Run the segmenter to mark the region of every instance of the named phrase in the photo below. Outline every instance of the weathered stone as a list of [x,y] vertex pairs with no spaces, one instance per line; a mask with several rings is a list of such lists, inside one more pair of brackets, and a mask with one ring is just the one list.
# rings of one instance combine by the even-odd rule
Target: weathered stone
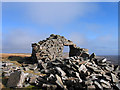
[[89,54],[87,53],[82,53],[81,57],[85,58],[89,58]]
[[43,77],[38,77],[37,80],[43,83],[47,83],[48,81],[42,78]]
[[48,82],[55,83],[56,79],[54,75],[52,74],[50,74],[50,75],[47,79]]
[[4,68],[3,71],[4,73],[8,73],[12,70],[9,68]]
[[39,59],[40,61],[40,59],[44,61],[47,57],[48,58],[51,60],[55,60],[57,57],[61,57],[62,55],[64,46],[69,46],[70,48],[69,56],[80,56],[80,55],[82,51],[86,52],[89,50],[77,47],[76,46],[72,41],[66,39],[62,36],[58,35],[50,35],[50,37],[45,40],[41,41],[37,43],[32,44],[32,58],[34,62],[38,62]]
[[97,67],[87,65],[87,68],[93,70],[93,71],[98,70]]
[[41,63],[41,64],[44,69],[47,69],[47,63]]
[[76,76],[78,77],[80,82],[82,82],[82,80],[79,75],[80,74],[76,72]]
[[120,83],[116,83],[114,86],[114,87],[116,90],[120,90]]
[[113,82],[119,82],[118,78],[112,73],[111,72],[111,77]]
[[115,64],[114,71],[119,71],[120,67],[120,66],[116,65]]
[[47,89],[48,90],[56,90],[57,86],[58,85],[48,84],[43,84],[42,87]]
[[31,84],[35,84],[37,80],[37,77],[35,75],[34,77],[30,77],[30,79],[29,83]]
[[32,70],[33,70],[37,69],[37,65],[32,65],[28,68]]
[[107,75],[102,75],[104,76],[106,80],[111,81],[111,77]]
[[101,83],[101,86],[106,89],[110,89],[110,87],[104,83]]
[[56,67],[56,69],[58,72],[59,73],[60,73],[63,78],[66,74],[60,67]]
[[108,59],[104,58],[99,61],[99,62],[103,63],[107,61],[106,60]]
[[22,68],[26,71],[28,71],[30,69],[27,67]]
[[95,58],[96,54],[95,56],[95,53],[93,53],[90,55],[90,59]]
[[6,67],[9,66],[13,65],[13,63],[7,62],[3,63],[2,65]]
[[31,85],[29,83],[25,83],[24,82],[23,87],[27,87]]
[[95,90],[96,89],[94,85],[89,85],[88,87],[87,85],[87,90]]
[[4,75],[5,77],[9,77],[11,73],[4,73]]
[[[87,49],[81,48],[76,46],[72,41],[68,40],[61,36],[52,34],[50,37],[45,40],[41,41],[37,43],[32,44],[32,56],[31,58],[33,62],[32,63],[34,64],[27,64],[23,62],[22,67],[19,67],[14,64],[8,65],[5,64],[10,62],[3,62],[2,66],[0,69],[3,69],[3,75],[6,77],[10,76],[10,77],[8,81],[9,82],[11,83],[10,86],[8,82],[8,87],[26,87],[31,84],[44,89],[54,90],[57,89],[79,90],[86,89],[90,90],[97,89],[102,89],[100,90],[107,89],[115,89],[115,90],[119,89],[120,79],[120,70],[118,65],[114,65],[109,62],[108,61],[106,58],[98,58],[98,56],[95,56],[95,53],[89,54]],[[70,49],[69,53],[69,57],[63,57],[63,50],[64,46],[69,46]],[[18,72],[23,72],[21,71],[27,72],[28,70],[29,74],[26,79],[23,78],[27,75],[22,75],[22,73],[19,73],[15,74],[16,70]],[[10,73],[14,73],[14,75],[13,75]],[[11,74],[12,75],[12,79],[10,79],[11,78]],[[24,81],[25,79],[25,83]]]
[[92,80],[89,80],[85,81],[85,84],[88,85],[92,85],[93,83],[93,81]]
[[55,75],[57,79],[56,82],[59,86],[65,90],[67,90],[65,85],[63,85],[63,83],[60,77],[56,74],[57,75]]
[[26,75],[25,76],[24,72],[18,71],[20,72],[17,71],[13,73],[12,73],[9,78],[7,83],[7,87],[22,87],[24,85],[22,85],[25,79]]
[[110,90],[111,86],[110,83],[102,79],[100,81],[102,86],[105,88],[109,88]]
[[87,70],[87,68],[85,67],[86,66],[82,64],[79,68],[79,70],[78,68],[79,72],[83,71],[85,74]]
[[94,84],[101,90],[103,90],[103,87],[96,81],[94,81]]

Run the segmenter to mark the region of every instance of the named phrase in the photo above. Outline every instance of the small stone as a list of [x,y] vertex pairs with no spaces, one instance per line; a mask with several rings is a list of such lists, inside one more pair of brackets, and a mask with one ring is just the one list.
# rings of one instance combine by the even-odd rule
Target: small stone
[[37,65],[32,65],[28,68],[31,70],[36,70],[37,69]]
[[102,75],[104,76],[106,80],[111,81],[111,80],[110,76],[106,75]]
[[103,63],[107,61],[107,60],[108,59],[104,58],[99,61],[99,62]]
[[35,84],[36,80],[37,82],[37,77],[33,76],[35,77],[30,77],[30,79],[29,83],[31,84]]
[[44,69],[47,69],[47,63],[43,63],[41,64]]
[[94,84],[101,90],[103,90],[103,87],[96,81],[94,81]]
[[85,66],[85,65],[82,64],[79,68],[79,72],[84,71],[82,72],[86,73],[87,69]]
[[79,75],[80,74],[76,72],[76,76],[78,77],[80,82],[82,82],[82,80]]
[[106,89],[110,89],[110,87],[104,83],[101,83],[102,87]]
[[61,75],[63,77],[67,74],[59,67],[56,67],[57,70]]
[[90,55],[90,59],[95,58],[96,54],[95,56],[95,53],[93,53]]
[[42,87],[47,89],[48,90],[56,90],[57,86],[58,85],[48,84],[43,84]]
[[85,85],[92,85],[93,83],[93,81],[91,80],[87,80],[86,82],[85,80]]
[[27,87],[31,85],[29,83],[25,83],[24,82],[23,87]]
[[111,88],[111,87],[110,83],[102,79],[100,81],[102,86],[105,88]]
[[116,90],[120,90],[120,83],[116,83],[114,86],[114,87]]
[[93,85],[89,85],[88,87],[87,85],[87,90],[95,90],[95,86]]
[[3,71],[4,73],[8,73],[12,70],[9,68],[4,68]]
[[47,79],[48,82],[55,83],[56,79],[54,75],[52,74],[50,74],[50,75]]
[[82,53],[81,57],[85,58],[89,58],[89,54],[87,53]]
[[5,78],[6,77],[9,77],[10,75],[10,73],[4,73]]
[[57,75],[55,75],[57,79],[56,82],[60,87],[66,90],[67,90],[65,85],[63,85],[63,83],[60,77],[56,74]]
[[115,82],[119,82],[119,81],[115,74],[111,73],[112,81]]
[[120,66],[119,65],[115,65],[114,70],[115,71],[119,71]]
[[27,67],[22,68],[26,71],[28,71],[30,69]]
[[87,69],[88,68],[94,71],[98,70],[96,67],[87,65]]
[[13,65],[13,63],[7,62],[5,63],[4,64],[5,67]]
[[47,83],[49,82],[41,77],[38,77],[37,80],[43,83]]

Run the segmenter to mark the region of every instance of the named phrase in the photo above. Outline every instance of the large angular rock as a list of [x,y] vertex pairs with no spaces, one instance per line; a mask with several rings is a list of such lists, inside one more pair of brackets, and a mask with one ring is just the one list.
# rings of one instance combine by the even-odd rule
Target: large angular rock
[[28,75],[26,74],[25,73],[20,71],[15,71],[17,72],[12,73],[9,78],[7,83],[7,87],[22,87],[23,85],[24,80],[25,82],[25,77]]
[[60,67],[56,67],[57,70],[61,75],[62,76],[64,77],[66,74]]
[[56,74],[57,75],[55,75],[57,79],[56,82],[59,86],[65,90],[67,90],[65,85],[63,83],[60,77]]
[[113,82],[119,82],[119,81],[115,74],[111,73],[111,77]]

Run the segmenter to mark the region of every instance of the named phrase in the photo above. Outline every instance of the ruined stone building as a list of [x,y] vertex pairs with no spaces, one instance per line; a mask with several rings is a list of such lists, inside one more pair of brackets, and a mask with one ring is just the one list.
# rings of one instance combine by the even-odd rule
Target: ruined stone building
[[58,58],[61,58],[63,54],[63,50],[64,46],[69,46],[70,49],[69,54],[70,58],[72,56],[79,56],[83,54],[83,53],[88,51],[87,49],[76,47],[76,46],[72,41],[68,40],[62,36],[58,35],[51,34],[49,38],[46,38],[46,40],[38,41],[40,42],[32,44],[32,59],[36,62],[39,60],[54,60]]

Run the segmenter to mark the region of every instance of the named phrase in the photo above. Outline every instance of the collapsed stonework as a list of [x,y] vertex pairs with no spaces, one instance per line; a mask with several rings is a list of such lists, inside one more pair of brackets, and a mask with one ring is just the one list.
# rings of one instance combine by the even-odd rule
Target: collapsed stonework
[[37,43],[33,43],[32,46],[32,60],[36,62],[38,62],[38,60],[54,60],[58,58],[62,58],[63,52],[64,45],[65,46],[69,46],[70,50],[69,52],[69,56],[79,56],[83,54],[84,52],[88,52],[88,49],[81,48],[77,47],[76,46],[72,41],[68,40],[63,36],[51,34],[50,37],[45,40],[40,41]]
[[[96,53],[89,54],[87,49],[76,47],[76,45],[71,41],[66,39],[62,36],[52,34],[50,37],[45,40],[32,44],[33,49],[32,52],[32,58],[35,63],[27,63],[23,62],[21,66],[19,64],[19,66],[9,61],[2,61],[2,67],[3,73],[1,74],[5,77],[9,78],[7,82],[7,87],[10,88],[18,88],[27,87],[27,88],[32,85],[39,89],[46,90],[98,90],[120,90],[120,67],[119,65],[115,65],[108,61],[107,58],[103,57],[99,57],[94,54]],[[69,57],[62,58],[62,55],[64,46],[69,46],[70,48]],[[30,62],[32,61],[27,60]]]

